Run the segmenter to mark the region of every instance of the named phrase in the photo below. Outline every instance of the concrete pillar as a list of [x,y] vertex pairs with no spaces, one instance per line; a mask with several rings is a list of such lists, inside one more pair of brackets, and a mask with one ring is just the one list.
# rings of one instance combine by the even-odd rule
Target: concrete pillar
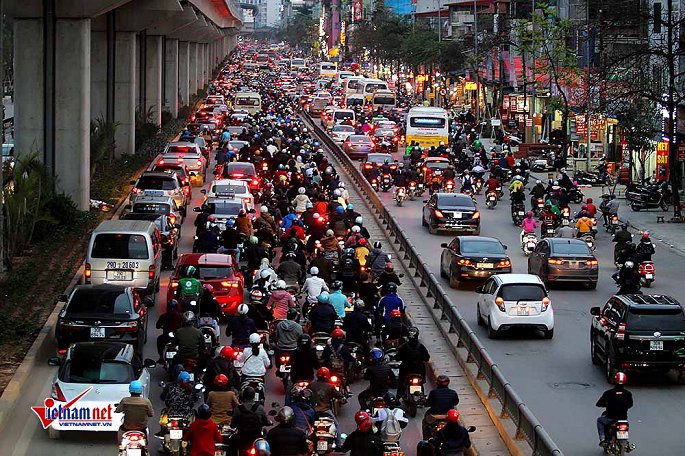
[[45,94],[43,76],[44,69],[43,52],[43,27],[41,19],[14,19],[14,60],[13,64],[14,78],[14,89],[15,153],[19,156],[24,156],[36,151],[43,160],[44,146],[44,127],[43,106]]
[[58,19],[56,24],[55,85],[55,148],[56,152],[55,167],[57,178],[57,189],[70,196],[81,210],[89,209],[90,187],[90,145],[91,95],[91,50],[90,46],[91,32],[91,19]]
[[198,89],[198,43],[194,42],[189,42],[189,89],[191,97],[197,93]]
[[178,52],[179,70],[178,74],[179,88],[179,104],[182,106],[188,105],[190,92],[189,87],[190,87],[189,78],[189,43],[186,41],[179,41],[178,46]]
[[179,98],[179,41],[176,39],[171,39],[167,38],[165,48],[164,95],[164,109],[171,113],[174,119],[178,116]]
[[146,78],[145,85],[145,106],[146,110],[151,110],[152,114],[152,122],[157,125],[161,125],[161,114],[163,105],[162,94],[162,70],[163,60],[162,49],[163,51],[162,41],[163,37],[160,35],[148,35],[146,38],[146,49],[145,72]]
[[92,31],[91,36],[91,113],[92,119],[107,119],[107,35],[105,31],[99,32]]
[[115,121],[119,123],[115,135],[117,156],[124,154],[135,154],[135,120],[136,102],[138,90],[137,71],[137,53],[138,49],[136,32],[116,32],[115,51]]
[[199,88],[203,88],[207,84],[208,76],[208,72],[207,49],[207,43],[201,43],[200,46],[201,52],[201,56],[200,60],[201,64],[201,73],[200,80],[198,84]]

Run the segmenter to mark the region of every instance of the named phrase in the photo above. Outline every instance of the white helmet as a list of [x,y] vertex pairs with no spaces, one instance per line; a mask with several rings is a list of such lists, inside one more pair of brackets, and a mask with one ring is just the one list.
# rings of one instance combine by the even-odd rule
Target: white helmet
[[355,224],[361,226],[363,224],[363,220],[362,216],[357,216],[355,220]]
[[320,214],[318,213],[314,213],[312,216],[314,220],[316,220],[320,218]]
[[249,343],[252,344],[257,344],[261,343],[261,338],[259,334],[257,333],[251,333],[249,337]]
[[629,269],[634,267],[634,263],[632,261],[628,260],[629,261],[625,261],[624,266]]
[[345,183],[341,181],[340,181],[338,185],[339,188],[345,188]]
[[542,184],[542,181],[538,179],[536,182],[536,184]]
[[336,197],[340,197],[342,195],[342,191],[341,193],[340,189],[337,189],[333,192]]
[[286,284],[284,280],[278,280],[276,283],[276,288],[279,289],[284,289],[286,288]]
[[300,194],[304,194],[306,190],[305,189],[304,187],[300,187],[299,189],[298,187],[298,193]]
[[319,270],[318,267],[314,266],[310,269],[310,274],[313,275],[317,275],[319,274]]
[[249,308],[247,304],[242,304],[238,306],[238,313],[241,315],[245,315],[249,312]]
[[269,278],[271,274],[269,270],[263,269],[260,273],[260,278],[265,279]]
[[360,233],[361,230],[359,226],[358,225],[354,225],[351,229],[352,232],[355,233]]
[[264,213],[268,213],[269,211],[268,212],[268,207],[263,205],[260,208],[260,212]]

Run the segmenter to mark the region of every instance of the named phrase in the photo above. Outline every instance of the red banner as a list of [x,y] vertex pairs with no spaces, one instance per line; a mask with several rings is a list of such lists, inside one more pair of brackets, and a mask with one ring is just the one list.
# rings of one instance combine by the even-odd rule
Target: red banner
[[657,142],[656,159],[657,164],[656,173],[656,179],[663,181],[668,180],[669,168],[668,170],[669,160],[669,142]]

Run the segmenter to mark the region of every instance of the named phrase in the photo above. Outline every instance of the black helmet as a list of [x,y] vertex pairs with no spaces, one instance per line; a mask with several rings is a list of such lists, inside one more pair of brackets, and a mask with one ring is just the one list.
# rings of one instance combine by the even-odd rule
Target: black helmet
[[202,419],[209,419],[212,415],[210,407],[206,404],[203,404],[198,407],[196,414],[196,417]]
[[310,335],[305,333],[300,336],[298,340],[298,344],[301,346],[309,346],[311,343],[311,337]]
[[278,415],[278,421],[282,423],[289,424],[293,422],[294,418],[294,412],[292,408],[288,406],[285,406],[279,410]]
[[450,381],[449,377],[445,375],[439,375],[436,380],[437,387],[438,386],[445,386],[445,387],[449,385]]
[[391,392],[387,392],[383,397],[387,407],[394,408],[397,404],[397,400],[395,394]]
[[337,290],[342,289],[343,285],[342,281],[338,280],[337,280],[333,282],[332,287],[333,290]]
[[299,316],[299,311],[295,308],[289,308],[287,312],[287,319],[290,320],[297,320]]
[[393,283],[395,282],[391,282],[387,284],[386,288],[387,292],[392,293],[396,293],[397,291],[397,284]]
[[408,336],[410,340],[417,340],[419,336],[420,332],[418,328],[414,326],[413,326],[408,329]]

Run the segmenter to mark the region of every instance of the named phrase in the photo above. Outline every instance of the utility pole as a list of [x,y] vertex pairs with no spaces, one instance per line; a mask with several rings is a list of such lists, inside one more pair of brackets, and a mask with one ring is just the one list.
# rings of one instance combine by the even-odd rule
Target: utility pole
[[[3,101],[2,118],[2,144],[6,143],[5,142],[4,115],[4,82],[5,78],[4,45],[4,3],[0,0],[0,88],[1,86],[0,92]],[[0,274],[5,273],[5,266],[4,231],[5,227],[4,222],[4,209],[3,205],[4,199],[4,182],[3,178],[4,162],[0,162],[2,168],[0,168]]]
[[591,99],[590,80],[590,23],[589,0],[586,0],[586,76],[586,83],[587,85],[586,98],[587,96],[586,105],[587,116],[586,121],[586,170],[591,170],[591,155],[590,151],[591,143],[591,104],[590,97]]
[[536,53],[536,49],[535,45],[536,41],[535,32],[535,26],[536,4],[535,0],[532,0],[531,24],[533,41],[534,46],[532,50],[532,63],[531,67],[532,75],[532,84],[530,109],[531,127],[531,135],[532,143],[536,142],[535,112],[536,94]]
[[438,41],[441,42],[441,34],[442,36],[441,29],[441,1],[443,0],[437,0],[438,8],[438,19],[437,23],[438,37]]
[[479,77],[479,69],[478,46],[478,27],[477,4],[477,0],[473,0],[474,12],[474,56],[476,60],[475,67],[476,96],[476,122],[478,123],[478,127],[480,127],[480,115],[479,98],[480,94]]

